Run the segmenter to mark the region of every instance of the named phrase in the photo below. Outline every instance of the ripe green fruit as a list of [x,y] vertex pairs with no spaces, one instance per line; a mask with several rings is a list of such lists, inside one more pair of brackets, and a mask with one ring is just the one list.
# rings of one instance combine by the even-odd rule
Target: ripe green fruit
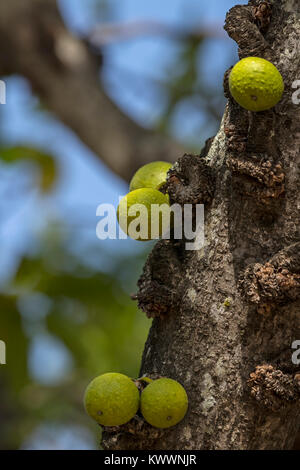
[[130,183],[130,191],[133,191],[137,189],[146,188],[159,189],[166,181],[168,170],[173,166],[170,163],[161,161],[156,161],[145,165],[140,168],[135,174],[132,179]]
[[95,378],[88,386],[85,393],[84,402],[86,412],[95,420],[100,424],[106,426],[118,426],[126,423],[132,419],[138,410],[140,397],[138,389],[132,380],[128,377],[119,373],[106,373]]
[[[162,213],[157,213],[157,217],[155,218],[156,205],[160,206],[164,204],[168,206],[167,209],[169,208],[169,198],[157,190],[149,188],[141,188],[128,193],[120,202],[117,212],[118,221],[123,231],[132,238],[141,241],[148,241],[154,238],[159,238],[168,228],[165,223],[163,224]],[[155,222],[156,234],[151,233],[151,217]]]
[[163,378],[152,381],[144,390],[141,395],[141,411],[146,421],[153,426],[157,428],[167,428],[175,425],[183,419],[187,411],[188,405],[188,398],[185,389],[177,381],[167,378]]
[[233,68],[229,77],[229,86],[231,94],[237,103],[245,109],[256,112],[266,110],[275,106],[281,100],[284,89],[284,84],[282,76],[275,66],[270,62],[264,59],[257,57],[247,57],[238,62]]

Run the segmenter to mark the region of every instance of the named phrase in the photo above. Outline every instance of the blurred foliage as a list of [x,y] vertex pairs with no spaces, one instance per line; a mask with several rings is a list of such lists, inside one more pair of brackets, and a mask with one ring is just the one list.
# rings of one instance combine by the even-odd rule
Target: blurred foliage
[[182,42],[175,66],[171,68],[166,87],[168,95],[168,103],[166,107],[162,122],[165,126],[167,128],[170,119],[181,101],[191,97],[197,92],[197,83],[199,75],[198,60],[199,55],[204,44],[204,38],[195,37],[192,35],[183,40]]
[[[55,252],[41,245],[39,253],[32,258],[26,256],[21,260],[16,274],[9,287],[9,294],[0,295],[0,336],[7,346],[7,366],[1,368],[0,417],[5,415],[7,419],[2,419],[0,445],[3,449],[19,447],[25,438],[40,424],[45,422],[50,423],[89,426],[96,428],[83,413],[82,399],[85,387],[94,376],[109,371],[119,371],[134,377],[138,376],[140,360],[150,322],[138,310],[118,278],[128,263],[121,259],[113,274],[104,274],[87,266],[68,251],[68,246],[58,246],[56,238],[55,244],[56,248]],[[71,355],[72,361],[58,382],[42,384],[30,371],[28,360],[35,336],[42,333],[50,335],[62,342]],[[127,272],[127,282],[131,280],[133,284],[137,274],[134,270]],[[39,367],[47,369],[50,365],[41,358]]]
[[208,39],[204,36],[191,33],[186,38],[182,39],[175,63],[168,72],[168,79],[165,84],[165,93],[167,105],[158,126],[160,131],[169,133],[174,119],[180,110],[181,119],[185,119],[184,114],[191,113],[189,114],[205,113],[205,120],[203,124],[199,119],[198,129],[198,133],[191,132],[189,139],[183,143],[196,152],[204,145],[204,141],[203,136],[207,135],[207,130],[211,128],[211,132],[216,132],[223,114],[224,104],[224,98],[222,90],[216,83],[211,82],[209,87],[203,82],[200,64],[200,60],[204,54]]
[[58,171],[56,161],[54,157],[40,150],[23,146],[14,146],[12,147],[4,147],[0,148],[0,160],[7,164],[13,164],[21,162],[26,162],[31,163],[37,167],[39,171],[38,186],[42,192],[47,192],[53,189],[56,179]]

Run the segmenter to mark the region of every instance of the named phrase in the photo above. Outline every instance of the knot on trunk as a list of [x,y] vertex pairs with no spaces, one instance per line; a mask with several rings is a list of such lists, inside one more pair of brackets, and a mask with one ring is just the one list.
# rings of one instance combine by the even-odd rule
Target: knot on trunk
[[[224,28],[230,37],[237,42],[239,49],[239,55],[241,59],[248,56],[257,56],[262,57],[268,60],[271,60],[273,55],[271,47],[264,37],[264,35],[270,22],[271,13],[270,8],[265,9],[261,2],[255,2],[255,5],[238,5],[230,9],[226,17]],[[269,2],[262,2],[266,4]]]
[[180,287],[183,276],[184,267],[181,262],[181,242],[177,242],[170,240],[162,240],[158,242],[149,256],[143,270],[143,273],[138,282],[139,290],[135,297],[138,302],[138,307],[146,313],[149,318],[160,317],[164,316],[173,308],[177,305],[180,299],[181,291]]
[[300,243],[295,243],[277,254],[270,260],[264,264],[257,263],[247,267],[243,276],[240,282],[240,286],[245,296],[249,302],[258,305],[260,313],[268,313],[275,304],[283,304],[300,299]]
[[213,171],[207,164],[202,156],[198,156],[186,154],[180,158],[169,172],[167,183],[167,191],[170,197],[171,203],[177,203],[181,205],[188,204],[204,204],[210,202],[214,193],[215,179]]
[[248,382],[248,384],[251,389],[251,395],[261,404],[267,408],[275,412],[288,405],[300,400],[300,390],[299,383],[297,378],[284,373],[280,370],[276,369],[271,365],[260,365],[262,366],[257,366],[255,372],[251,373]]
[[144,278],[138,282],[140,290],[136,297],[138,301],[138,307],[142,310],[147,314],[148,318],[160,317],[168,313],[174,301],[174,292],[168,287],[153,280],[149,282],[144,282]]

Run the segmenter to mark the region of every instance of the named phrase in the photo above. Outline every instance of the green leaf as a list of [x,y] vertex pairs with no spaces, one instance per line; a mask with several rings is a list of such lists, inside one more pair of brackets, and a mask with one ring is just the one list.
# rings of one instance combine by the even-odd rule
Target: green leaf
[[8,147],[0,148],[0,160],[8,164],[14,164],[21,161],[28,161],[35,164],[39,168],[40,174],[39,181],[38,183],[41,191],[45,193],[50,191],[53,187],[57,179],[58,172],[56,159],[51,155],[40,150],[33,148],[22,146],[15,146],[13,147]]
[[27,358],[28,348],[28,338],[26,337],[23,329],[21,317],[17,307],[16,297],[0,295],[0,339],[6,343],[6,358],[7,364],[1,366],[1,376],[7,378],[13,391],[16,392],[23,388],[28,382]]

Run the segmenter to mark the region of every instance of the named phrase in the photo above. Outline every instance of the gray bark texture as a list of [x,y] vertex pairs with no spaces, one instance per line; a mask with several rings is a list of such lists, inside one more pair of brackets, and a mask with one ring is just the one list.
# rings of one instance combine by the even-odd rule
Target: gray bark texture
[[292,103],[293,82],[300,79],[300,5],[298,0],[274,0],[271,6],[264,2],[250,1],[247,6],[235,6],[227,15],[225,29],[238,44],[240,57],[259,56],[272,61],[283,75],[285,86],[284,98],[276,107],[266,112],[251,113],[239,107],[228,95],[228,74],[225,74],[224,87],[228,102],[220,130],[214,139],[210,140],[200,156],[184,155],[174,166],[169,175],[168,191],[174,203],[205,203],[205,246],[199,251],[185,251],[185,241],[160,240],[149,257],[139,282],[138,303],[148,316],[154,318],[143,356],[141,374],[170,377],[185,385],[189,398],[189,411],[181,424],[166,430],[154,429],[138,417],[118,429],[104,430],[103,447],[110,450],[147,449],[193,450],[198,449],[292,449],[300,424],[300,368],[292,363],[292,342],[300,338],[300,173],[300,106]]

